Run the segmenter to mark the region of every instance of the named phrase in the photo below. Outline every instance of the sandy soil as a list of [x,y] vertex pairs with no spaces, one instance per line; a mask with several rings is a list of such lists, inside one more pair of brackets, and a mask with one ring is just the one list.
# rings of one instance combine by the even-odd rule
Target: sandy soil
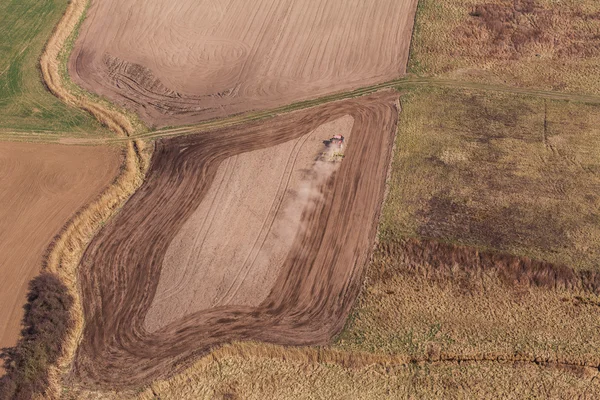
[[189,123],[251,110],[270,108],[329,93],[378,83],[402,76],[405,72],[417,0],[256,0],[181,0],[174,2],[167,0],[93,0],[69,63],[69,70],[75,82],[134,110],[149,124],[159,126]]
[[0,331],[0,347],[13,346],[18,338],[28,283],[40,270],[45,252],[52,240],[75,212],[99,195],[104,188],[108,186],[117,174],[121,160],[120,149],[107,147],[66,146],[47,144],[17,143],[1,143],[0,148]]
[[[116,218],[106,225],[89,246],[82,260],[80,279],[86,324],[74,364],[74,379],[86,386],[133,387],[169,373],[218,344],[233,340],[250,339],[290,345],[326,344],[342,329],[346,317],[358,293],[375,237],[398,115],[397,97],[396,93],[386,92],[276,117],[267,121],[158,141],[145,183],[128,202]],[[198,210],[218,181],[216,177],[227,160],[245,153],[280,145],[301,138],[327,122],[334,121],[348,114],[354,119],[350,141],[338,170],[334,172],[318,186],[319,200],[301,212],[302,225],[277,272],[271,290],[258,305],[227,304],[192,312],[151,332],[145,328],[145,320],[156,295],[166,254],[176,244],[174,240]],[[262,165],[255,175],[269,174],[270,165]],[[192,230],[198,232],[197,224]]]
[[325,163],[318,158],[325,149],[323,141],[342,133],[349,143],[353,122],[351,115],[321,125],[310,133],[276,146],[236,155],[224,161],[219,168],[212,185],[198,208],[184,225],[168,248],[163,263],[159,284],[152,304],[146,317],[146,329],[152,332],[190,313],[213,307],[227,305],[258,306],[267,296],[290,249],[296,236],[302,230],[301,217],[304,210],[315,205],[322,197],[317,189],[339,168],[340,163]]

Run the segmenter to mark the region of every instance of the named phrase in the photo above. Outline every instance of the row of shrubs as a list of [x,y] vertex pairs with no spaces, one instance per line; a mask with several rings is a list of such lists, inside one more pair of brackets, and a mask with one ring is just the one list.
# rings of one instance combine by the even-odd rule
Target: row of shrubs
[[66,335],[74,324],[69,311],[74,301],[67,288],[56,275],[47,272],[43,272],[30,282],[21,335],[20,339],[15,347],[2,349],[0,356],[4,361],[5,370],[6,374],[0,379],[0,400],[11,399],[31,399],[35,397],[44,397],[49,387],[49,367],[57,362],[62,350],[62,346]]

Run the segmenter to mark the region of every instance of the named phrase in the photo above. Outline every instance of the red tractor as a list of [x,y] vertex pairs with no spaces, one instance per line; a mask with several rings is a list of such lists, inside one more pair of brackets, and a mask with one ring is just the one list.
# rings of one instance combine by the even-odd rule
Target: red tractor
[[343,150],[344,142],[344,136],[340,135],[334,135],[329,141],[329,146],[331,146],[337,149],[342,150]]

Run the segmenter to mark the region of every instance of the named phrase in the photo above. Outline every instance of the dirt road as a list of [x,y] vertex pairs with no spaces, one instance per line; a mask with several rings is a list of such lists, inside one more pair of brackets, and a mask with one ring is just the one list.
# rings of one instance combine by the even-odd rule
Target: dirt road
[[[386,92],[354,100],[348,100],[301,112],[291,113],[263,122],[159,141],[145,183],[124,207],[120,214],[97,235],[84,255],[80,271],[80,277],[86,325],[74,366],[74,377],[85,386],[134,387],[174,371],[187,360],[205,353],[213,346],[233,340],[251,339],[290,345],[325,344],[340,330],[359,290],[363,273],[374,242],[398,114],[396,93]],[[222,305],[193,312],[150,333],[143,324],[157,290],[165,255],[174,238],[198,208],[209,191],[223,162],[240,154],[282,144],[301,137],[326,123],[346,115],[353,117],[352,138],[340,167],[319,189],[323,198],[301,216],[304,229],[296,236],[267,297],[257,306]]]
[[181,0],[174,3],[167,0],[101,1],[93,0],[69,62],[69,71],[75,82],[92,91],[134,110],[148,124],[154,126],[168,126],[191,123],[252,110],[263,110],[330,93],[359,88],[401,77],[405,72],[417,0],[380,0],[376,2],[359,0],[259,0],[251,2],[244,0]]
[[45,252],[52,240],[75,212],[99,195],[116,176],[121,161],[120,150],[116,147],[65,146],[48,144],[14,143],[1,143],[0,149],[0,347],[14,346],[18,338],[28,283],[40,270]]

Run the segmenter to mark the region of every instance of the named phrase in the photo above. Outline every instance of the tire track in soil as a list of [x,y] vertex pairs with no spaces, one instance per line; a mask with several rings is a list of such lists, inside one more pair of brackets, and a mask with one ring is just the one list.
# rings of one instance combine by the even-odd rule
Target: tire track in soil
[[[227,291],[216,300],[216,304],[226,304],[233,298],[243,283],[245,278],[252,269],[271,231],[281,207],[291,180],[293,170],[301,149],[308,139],[308,134],[302,139],[297,141],[293,148],[289,158],[284,172],[279,183],[277,193],[270,207],[270,210],[265,219],[259,233],[256,237],[254,244],[242,266],[242,270],[244,270],[244,278],[240,280],[239,275],[242,271],[238,271],[236,278],[231,284]],[[231,291],[235,285],[235,288],[232,294]],[[282,184],[285,180],[285,185]]]
[[[215,346],[235,340],[255,340],[284,345],[324,345],[340,331],[359,291],[375,238],[398,116],[397,93],[382,92],[370,96],[329,104],[318,108],[284,115],[267,121],[158,141],[145,184],[130,198],[117,217],[108,223],[94,239],[84,255],[79,273],[86,325],[73,367],[72,378],[87,387],[134,388],[178,370]],[[354,118],[352,139],[340,168],[323,186],[323,202],[301,216],[306,228],[297,238],[267,299],[257,307],[221,306],[193,313],[152,333],[144,330],[144,318],[152,303],[159,279],[163,257],[171,241],[200,203],[212,183],[221,162],[237,154],[272,146],[298,138],[323,124],[349,114]]]

